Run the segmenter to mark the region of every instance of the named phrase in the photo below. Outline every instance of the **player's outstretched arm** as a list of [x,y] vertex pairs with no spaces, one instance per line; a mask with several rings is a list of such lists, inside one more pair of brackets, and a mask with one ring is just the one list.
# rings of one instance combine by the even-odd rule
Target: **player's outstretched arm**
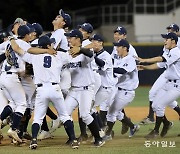
[[139,71],[144,70],[155,70],[160,68],[158,67],[157,63],[154,64],[148,65],[137,65],[137,67]]
[[28,49],[28,52],[32,54],[43,54],[47,53],[51,55],[56,55],[57,53],[57,51],[53,49],[44,49],[36,47],[31,47],[33,48]]
[[162,62],[163,61],[163,57],[161,56],[157,56],[159,57],[148,58],[144,59],[139,57],[135,57],[138,61],[140,63],[153,63]]

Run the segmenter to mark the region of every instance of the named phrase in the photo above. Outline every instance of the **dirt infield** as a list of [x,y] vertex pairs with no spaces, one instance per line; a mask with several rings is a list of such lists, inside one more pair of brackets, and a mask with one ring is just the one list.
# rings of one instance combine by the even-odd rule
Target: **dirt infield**
[[[129,118],[130,117],[132,120],[139,121],[146,117],[148,113],[149,108],[147,107],[129,107],[125,108],[125,110]],[[178,120],[179,116],[178,115],[173,109],[167,108],[166,107],[166,112],[165,112],[168,119],[171,120]],[[76,109],[73,113],[73,118],[76,122],[77,120],[77,111]],[[54,108],[51,109],[55,112]]]

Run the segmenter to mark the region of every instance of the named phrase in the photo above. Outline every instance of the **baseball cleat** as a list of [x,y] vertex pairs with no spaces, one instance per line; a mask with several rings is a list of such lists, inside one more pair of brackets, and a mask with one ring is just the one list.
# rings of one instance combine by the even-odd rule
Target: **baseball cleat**
[[101,137],[105,136],[105,132],[101,129],[99,132],[100,137]]
[[103,140],[105,141],[112,140],[112,138],[111,134],[109,135],[107,135],[103,136]]
[[180,137],[180,134],[176,135],[179,137]]
[[138,132],[140,128],[140,126],[138,125],[134,125],[134,128],[132,130],[130,127],[130,131],[129,136],[130,138],[134,136],[136,132]]
[[38,145],[37,144],[37,139],[33,138],[31,141],[29,148],[33,150],[35,150],[36,149]]
[[139,124],[141,125],[154,124],[155,122],[155,120],[151,120],[151,119],[147,117],[143,119]]
[[73,140],[71,143],[72,150],[73,149],[78,149],[79,148],[79,144],[80,144],[77,140]]
[[86,134],[84,135],[80,135],[77,140],[79,141],[77,142],[80,142],[84,144],[88,141],[88,135]]
[[38,136],[37,139],[40,140],[51,138],[53,138],[53,137],[49,131],[46,131],[42,130]]
[[52,125],[49,131],[51,133],[53,133],[58,127],[59,129],[60,124],[60,121],[58,117],[56,120],[52,120]]
[[164,125],[160,135],[162,137],[164,137],[167,133],[173,126],[173,122],[169,122],[169,124],[168,125]]
[[33,139],[32,138],[32,136],[27,132],[23,132],[23,138],[29,140]]
[[19,142],[23,142],[22,141],[19,137],[18,134],[18,130],[16,129],[17,130],[12,130],[12,128],[10,128],[7,133],[9,137],[14,139]]
[[154,130],[152,130],[149,134],[144,137],[147,139],[151,139],[155,138],[159,136],[159,132],[158,132]]
[[104,145],[105,143],[105,141],[103,140],[96,140],[94,143],[94,147],[100,147]]

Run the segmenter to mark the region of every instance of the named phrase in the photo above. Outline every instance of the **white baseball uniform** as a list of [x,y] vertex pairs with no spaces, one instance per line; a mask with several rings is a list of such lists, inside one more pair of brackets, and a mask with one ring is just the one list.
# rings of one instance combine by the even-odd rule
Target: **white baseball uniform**
[[28,53],[24,54],[22,58],[27,62],[33,65],[34,75],[34,82],[37,88],[36,89],[36,96],[34,114],[34,118],[33,123],[37,123],[41,126],[44,117],[45,117],[49,102],[51,101],[58,112],[59,118],[63,123],[68,120],[70,120],[70,116],[67,113],[66,108],[60,86],[59,85],[60,81],[60,77],[61,71],[63,64],[67,63],[67,61],[61,52],[58,52],[56,57],[48,54],[43,54],[33,55]]
[[[25,93],[21,83],[19,79],[18,74],[24,73],[25,69],[25,63],[22,59],[18,54],[14,53],[14,59],[16,59],[16,65],[11,66],[8,62],[7,59],[3,62],[3,65],[1,70],[2,72],[0,78],[0,84],[2,89],[3,89],[8,100],[10,100],[9,106],[16,112],[20,112],[20,113],[24,114],[26,107],[27,107]],[[16,42],[22,49],[27,51],[31,46],[26,42],[22,40],[18,39]],[[10,59],[12,59],[11,56]]]
[[[97,74],[98,67],[95,62],[95,61],[94,59],[91,63],[91,69],[93,70],[94,78],[96,82],[94,84],[94,95],[93,99],[95,102],[95,96],[97,92],[101,85],[101,76],[100,76],[98,72]],[[83,39],[82,46],[83,47],[90,44],[91,43],[93,43],[88,39],[84,40]]]
[[[168,80],[165,76],[166,72],[166,69],[158,78],[155,82],[151,88],[149,92],[149,100],[153,102],[154,98],[158,92],[164,85],[167,81]],[[166,59],[167,59],[169,54],[169,50],[164,48],[163,47],[163,51],[164,51],[162,56]],[[172,109],[176,107],[178,105],[177,101],[173,101],[173,102],[169,104],[169,107],[173,108]]]
[[164,75],[167,80],[167,81],[162,87],[158,92],[153,100],[152,107],[158,117],[164,117],[165,107],[169,105],[179,97],[180,97],[180,50],[178,47],[174,47],[176,48],[171,49],[167,55],[166,60],[166,62],[157,63],[158,67],[162,68],[163,67],[167,68]]
[[[53,30],[51,37],[49,38],[53,38],[55,39],[55,43],[54,47],[55,49],[57,48],[61,48],[65,50],[67,50],[65,51],[69,50],[68,42],[66,36],[63,34],[65,33],[64,29],[58,29],[54,31]],[[68,92],[70,87],[71,87],[71,77],[70,73],[68,69],[63,69],[61,73],[61,77],[60,86],[64,95],[67,95]],[[66,51],[67,56],[68,54]]]
[[[97,92],[95,96],[95,102],[94,106],[93,111],[96,112],[96,107],[99,106],[101,111],[107,111],[109,107],[109,104],[111,96],[113,93],[114,92],[113,89],[115,85],[114,84],[113,70],[113,66],[111,56],[108,52],[103,49],[96,53],[97,58],[98,58],[104,61],[105,63],[106,64],[102,67],[100,67],[96,64],[97,69],[98,67],[97,74],[98,72],[101,78],[101,85]],[[95,59],[93,62],[95,63]]]
[[119,68],[122,68],[127,71],[126,72],[125,74],[116,74],[117,77],[118,75],[118,82],[116,86],[118,89],[117,93],[116,93],[114,101],[110,107],[107,116],[107,121],[115,122],[118,118],[118,120],[122,120],[124,118],[124,114],[125,113],[121,112],[123,108],[129,104],[134,99],[135,95],[135,90],[138,86],[139,82],[138,76],[138,72],[135,59],[132,55],[128,54],[128,55],[122,58],[117,64]]
[[[0,87],[0,115],[6,105],[8,104],[8,100],[7,99],[4,95],[3,91]],[[0,50],[0,54],[3,54],[5,51],[4,50]],[[0,68],[1,69],[2,65],[2,62],[0,65]],[[1,74],[1,70],[0,71],[0,75]]]
[[[113,50],[111,54],[111,56],[114,62],[113,61],[113,65],[114,69],[116,67],[120,67],[118,66],[121,60],[121,56],[120,58],[117,53],[116,46],[115,47],[114,45]],[[138,56],[134,47],[130,44],[129,45],[129,50],[128,55],[129,55],[133,56],[138,57]],[[111,98],[110,105],[114,100],[115,94],[117,93],[117,89],[118,88],[114,89],[114,95],[111,96]],[[115,84],[117,84],[118,80],[119,79],[115,77]]]
[[67,67],[68,67],[71,73],[71,87],[69,92],[65,100],[65,104],[67,105],[68,110],[68,114],[71,115],[73,111],[76,107],[79,107],[79,110],[80,118],[82,118],[83,122],[87,124],[88,126],[93,120],[93,118],[90,113],[92,102],[93,97],[94,93],[94,75],[92,70],[90,66],[90,64],[94,57],[90,58],[82,54],[81,54],[76,57],[71,59],[71,60]]

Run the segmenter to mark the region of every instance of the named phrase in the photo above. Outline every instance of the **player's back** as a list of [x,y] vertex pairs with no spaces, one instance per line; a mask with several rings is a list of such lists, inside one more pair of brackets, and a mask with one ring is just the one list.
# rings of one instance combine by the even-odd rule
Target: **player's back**
[[47,54],[42,54],[36,55],[28,54],[28,53],[23,56],[23,58],[24,60],[32,64],[33,66],[34,74],[34,78],[35,84],[42,83],[50,82],[54,82],[59,83],[60,81],[60,77],[61,69],[63,64],[62,63],[58,57],[57,55],[55,58],[55,56]]

